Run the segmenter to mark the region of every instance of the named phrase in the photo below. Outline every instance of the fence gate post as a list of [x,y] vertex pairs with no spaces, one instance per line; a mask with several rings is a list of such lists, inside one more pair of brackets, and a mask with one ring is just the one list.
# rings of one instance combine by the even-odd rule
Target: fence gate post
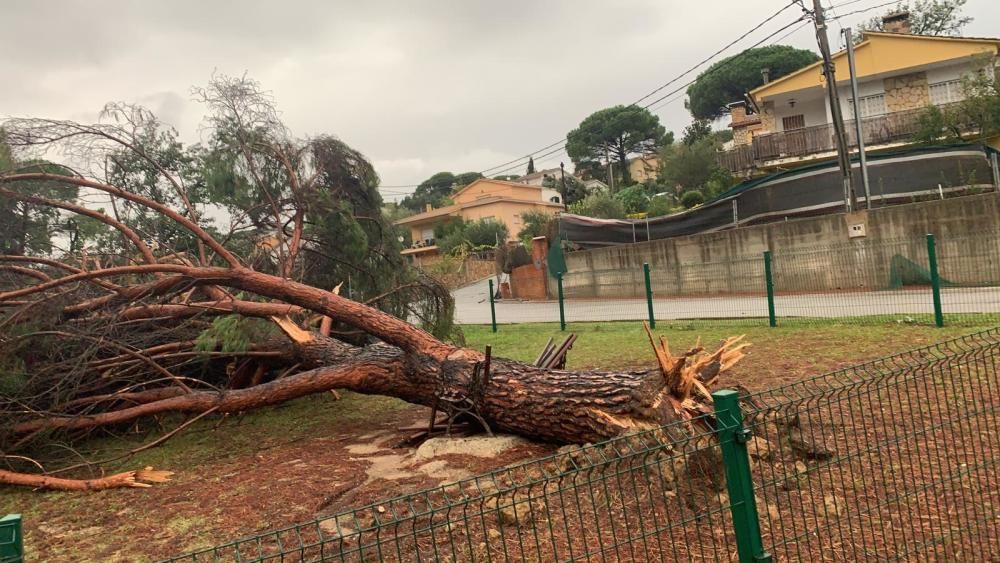
[[565,332],[566,326],[564,304],[563,279],[563,272],[557,272],[558,297],[560,324],[560,330]]
[[768,306],[768,318],[770,327],[776,327],[776,321],[772,267],[772,262],[771,253],[769,250],[764,252],[764,268],[766,287]]
[[493,279],[489,279],[489,300],[491,316],[491,320],[492,332],[495,333],[497,332],[497,328],[495,306],[495,294],[494,283]]
[[943,327],[944,323],[940,289],[940,281],[936,251],[935,235],[928,233],[926,237],[929,266],[933,300],[935,324],[938,327]]
[[647,306],[648,312],[648,321],[651,329],[655,329],[656,325],[653,304],[653,296],[650,273],[650,268],[648,263],[643,263],[644,280],[645,284]]
[[4,563],[21,563],[24,561],[23,556],[23,540],[21,518],[21,514],[9,514],[0,519],[0,560]]
[[715,407],[717,435],[720,443],[726,475],[726,481],[740,563],[768,562],[772,561],[772,556],[763,547],[746,442],[750,439],[750,431],[744,427],[738,399],[739,395],[736,390],[721,390],[712,394]]

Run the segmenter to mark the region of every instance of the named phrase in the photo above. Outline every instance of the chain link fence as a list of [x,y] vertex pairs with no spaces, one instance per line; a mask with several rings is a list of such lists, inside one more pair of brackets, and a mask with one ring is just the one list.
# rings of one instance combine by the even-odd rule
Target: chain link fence
[[564,449],[554,455],[454,483],[402,496],[174,558],[168,561],[566,561],[601,560],[631,561],[910,560],[988,560],[1000,552],[1000,392],[1000,330],[994,329],[815,377],[805,381],[754,394],[715,392],[715,412],[691,420],[639,432],[598,444]]

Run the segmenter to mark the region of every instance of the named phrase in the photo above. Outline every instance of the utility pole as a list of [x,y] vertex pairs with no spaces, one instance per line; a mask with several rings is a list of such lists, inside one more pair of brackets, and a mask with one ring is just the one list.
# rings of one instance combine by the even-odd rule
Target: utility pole
[[835,77],[835,68],[831,57],[827,34],[827,28],[821,0],[813,0],[814,9],[813,16],[818,43],[823,60],[823,68],[836,141],[839,163],[841,171],[845,202],[845,208],[847,212],[853,211],[856,205],[855,196],[851,176],[851,169],[843,119]]
[[854,120],[862,181],[866,202],[865,208],[870,210],[872,207],[870,187],[863,129],[855,58],[852,29],[846,27],[843,31],[846,43],[847,52],[853,101]]
[[560,161],[561,183],[561,194],[562,202],[565,209],[567,205],[566,192],[565,172],[564,169],[564,163]]

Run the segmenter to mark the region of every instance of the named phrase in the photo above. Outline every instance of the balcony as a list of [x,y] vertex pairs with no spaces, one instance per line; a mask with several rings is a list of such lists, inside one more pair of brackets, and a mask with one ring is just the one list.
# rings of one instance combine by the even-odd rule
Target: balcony
[[[784,159],[797,159],[836,151],[836,142],[832,123],[783,132],[757,134],[750,145],[740,145],[718,154],[719,164],[733,173],[783,163]],[[909,141],[919,129],[919,117],[926,109],[920,108],[861,119],[861,123],[866,149],[878,146]],[[854,120],[846,120],[845,124],[849,147],[857,147],[857,138]],[[939,106],[945,110],[950,106]]]

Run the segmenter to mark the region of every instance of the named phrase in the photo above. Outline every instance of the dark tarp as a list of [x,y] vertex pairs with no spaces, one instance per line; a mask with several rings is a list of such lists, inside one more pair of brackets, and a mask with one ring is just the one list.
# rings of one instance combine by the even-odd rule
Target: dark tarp
[[[837,162],[823,162],[746,181],[698,207],[681,213],[645,220],[605,220],[566,214],[560,215],[560,237],[580,247],[605,246],[684,236],[731,228],[737,224],[742,226],[783,220],[787,218],[842,212],[844,208],[842,183]],[[998,151],[983,145],[949,145],[893,151],[869,156],[869,174],[873,207],[912,202],[915,197],[933,194],[950,192],[973,186],[989,186],[994,182],[989,156]],[[855,180],[859,208],[864,208],[864,195],[859,172],[855,166]]]

